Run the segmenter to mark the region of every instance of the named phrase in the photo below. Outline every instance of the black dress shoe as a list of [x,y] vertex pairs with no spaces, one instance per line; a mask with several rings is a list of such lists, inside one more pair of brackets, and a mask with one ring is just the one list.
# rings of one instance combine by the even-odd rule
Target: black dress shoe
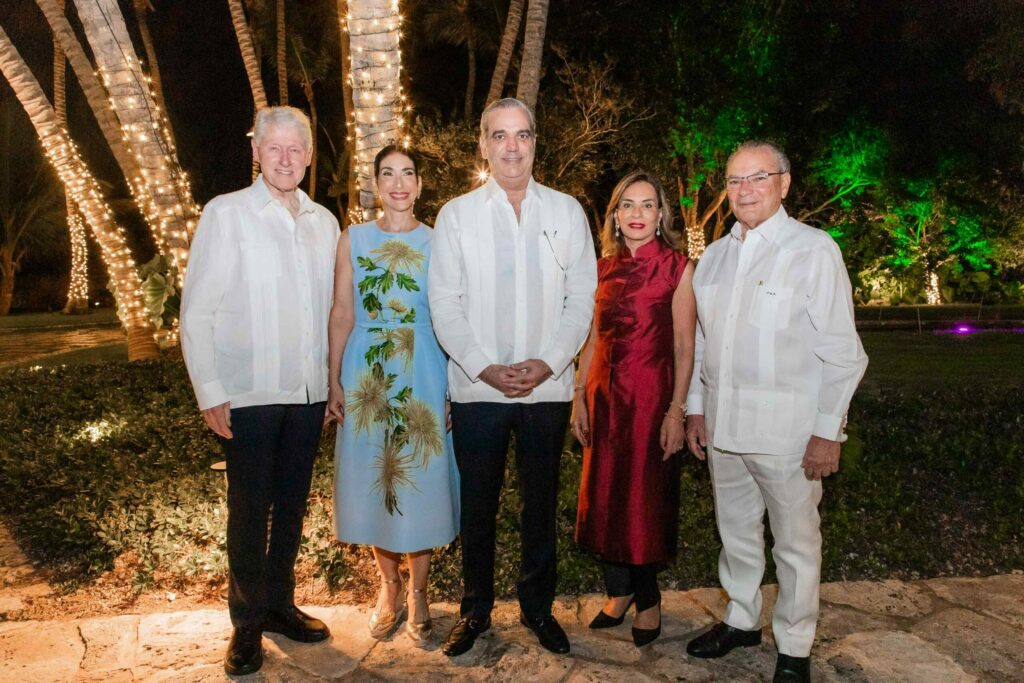
[[306,643],[320,642],[328,638],[330,634],[329,629],[323,621],[304,613],[296,607],[292,606],[281,610],[270,610],[264,628],[264,632],[277,633],[295,641]]
[[692,656],[702,658],[716,658],[724,656],[737,647],[746,647],[755,646],[761,643],[762,635],[760,630],[750,631],[735,628],[719,621],[710,630],[690,641],[687,646],[687,653]]
[[258,671],[261,667],[263,662],[262,639],[262,629],[258,626],[243,626],[233,629],[224,664],[225,672],[231,675],[245,675]]
[[488,630],[492,624],[490,618],[478,619],[462,616],[451,630],[446,641],[442,647],[442,652],[446,655],[452,657],[460,655],[470,650],[473,646],[477,637]]
[[613,617],[604,612],[602,608],[589,624],[588,628],[593,629],[602,629],[616,627],[622,624],[626,613],[635,600],[635,594],[630,600],[622,614],[618,617]]
[[810,683],[810,657],[794,657],[779,653],[773,679],[773,683]]
[[532,630],[538,638],[541,645],[548,650],[557,654],[567,654],[570,650],[570,644],[566,634],[555,618],[551,614],[531,618],[520,612],[520,622]]

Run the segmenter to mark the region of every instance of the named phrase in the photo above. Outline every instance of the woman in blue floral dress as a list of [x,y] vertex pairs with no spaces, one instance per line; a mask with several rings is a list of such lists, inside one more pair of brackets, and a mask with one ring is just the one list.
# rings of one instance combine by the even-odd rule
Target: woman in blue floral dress
[[[446,359],[432,331],[425,285],[433,230],[419,222],[412,213],[421,186],[415,154],[389,145],[373,161],[377,187],[383,206],[382,219],[349,227],[339,238],[334,301],[329,322],[330,370],[328,416],[339,423],[335,454],[334,518],[336,535],[341,542],[372,545],[383,582],[369,623],[372,636],[384,639],[394,631],[408,606],[407,634],[419,645],[427,642],[431,627],[426,592],[432,548],[450,543],[458,532],[459,504],[458,473],[447,428]],[[408,554],[411,588],[406,602],[399,566],[401,555]]]

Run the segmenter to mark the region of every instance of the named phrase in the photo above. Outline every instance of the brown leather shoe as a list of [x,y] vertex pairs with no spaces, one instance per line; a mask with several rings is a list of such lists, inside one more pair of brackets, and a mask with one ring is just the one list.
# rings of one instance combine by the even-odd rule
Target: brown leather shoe
[[327,639],[330,634],[328,627],[322,621],[303,612],[296,607],[292,606],[281,610],[270,610],[263,631],[271,633],[277,633],[297,642],[309,643],[320,642]]
[[755,646],[761,643],[762,635],[760,630],[750,631],[735,628],[719,621],[706,632],[690,641],[687,646],[687,653],[692,656],[702,658],[718,658],[724,656],[737,647],[748,647]]
[[224,664],[225,672],[231,675],[245,675],[258,671],[261,667],[263,662],[262,641],[262,629],[258,626],[243,626],[233,629]]

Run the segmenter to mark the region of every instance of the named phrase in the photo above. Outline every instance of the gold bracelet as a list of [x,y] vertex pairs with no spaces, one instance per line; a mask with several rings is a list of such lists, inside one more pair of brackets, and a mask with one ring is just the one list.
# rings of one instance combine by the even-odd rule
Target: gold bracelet
[[670,412],[666,411],[664,416],[684,424],[685,424],[685,417],[678,417],[671,414]]
[[585,384],[576,384],[575,387],[575,391],[582,391],[586,388]]

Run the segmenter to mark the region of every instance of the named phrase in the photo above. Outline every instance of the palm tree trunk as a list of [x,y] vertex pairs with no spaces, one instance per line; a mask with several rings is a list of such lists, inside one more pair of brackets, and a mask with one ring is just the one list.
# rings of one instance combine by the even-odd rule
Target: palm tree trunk
[[473,104],[475,92],[476,76],[476,40],[475,33],[472,22],[467,22],[467,29],[466,42],[468,54],[468,75],[465,99],[464,118],[466,121],[470,121],[473,115]]
[[399,50],[399,16],[395,0],[349,0],[349,30],[352,64],[357,180],[359,188],[359,203],[365,216],[374,210],[376,202],[373,187],[372,160],[379,150],[399,139],[404,105],[400,95],[401,60]]
[[308,173],[309,180],[308,187],[308,194],[311,200],[315,200],[316,189],[317,155],[317,110],[315,102],[315,95],[312,82],[304,77],[302,86],[309,105],[311,130],[312,134],[311,138],[311,158]]
[[286,25],[285,4],[284,0],[276,0],[276,54],[277,74],[279,93],[279,105],[288,105],[288,84],[286,50]]
[[[101,131],[132,192],[136,197],[141,209],[143,205],[140,199],[143,191],[140,184],[142,174],[137,160],[122,136],[121,126],[109,105],[106,92],[90,61],[65,15],[63,0],[35,0],[49,23],[55,39],[73,69]],[[151,226],[151,230],[156,231],[158,226]],[[147,211],[142,210],[144,217]]]
[[345,130],[345,147],[347,163],[347,185],[348,189],[346,207],[341,218],[341,229],[346,229],[350,223],[357,206],[358,191],[356,165],[356,153],[355,136],[353,126],[354,116],[353,87],[351,73],[350,40],[348,34],[348,0],[337,0],[337,9],[340,26],[341,75],[342,83]]
[[[133,7],[139,32],[145,51],[152,94],[161,110],[167,116],[167,108],[162,89],[162,82],[156,52],[148,26],[148,12],[154,11],[151,0],[133,0]],[[173,136],[173,129],[169,127],[165,131],[172,143],[176,148],[176,141]]]
[[486,102],[488,104],[501,98],[519,30],[521,24],[525,0],[511,0],[504,30]]
[[[68,225],[71,257],[71,265],[66,303],[63,312],[67,314],[80,314],[88,311],[88,255],[84,227],[70,198],[65,193],[66,207],[66,220]],[[54,88],[53,97],[55,114],[61,127],[67,130],[66,93],[66,65],[67,61],[58,41],[54,39]],[[57,0],[60,10],[64,11],[64,0]]]
[[254,109],[257,111],[268,106],[262,79],[259,60],[255,52],[252,36],[241,0],[228,0],[229,8],[235,33],[249,82],[254,102]]
[[14,283],[16,266],[13,257],[13,245],[4,244],[0,246],[0,316],[6,316],[10,311],[13,299]]
[[100,193],[99,187],[77,152],[75,147],[58,123],[56,114],[38,83],[5,32],[0,27],[0,72],[5,76],[25,110],[37,133],[49,159],[78,208],[85,217],[100,246],[112,280],[116,283],[114,290],[119,316],[127,331],[130,361],[156,357],[159,353],[154,336],[154,330],[146,312],[140,281],[126,242],[123,229],[114,222],[112,212]]
[[146,190],[145,205],[150,224],[160,226],[154,236],[161,253],[170,254],[176,265],[178,287],[182,284],[188,260],[188,245],[198,219],[198,208],[193,200],[186,175],[180,167],[173,144],[167,132],[170,128],[169,122],[157,106],[135,53],[124,19],[116,0],[75,0],[79,17],[110,96],[111,106],[129,140],[143,170],[142,178]]
[[532,109],[536,108],[541,73],[544,41],[549,4],[549,0],[529,0],[526,14],[524,39],[517,91],[517,98],[526,104]]

